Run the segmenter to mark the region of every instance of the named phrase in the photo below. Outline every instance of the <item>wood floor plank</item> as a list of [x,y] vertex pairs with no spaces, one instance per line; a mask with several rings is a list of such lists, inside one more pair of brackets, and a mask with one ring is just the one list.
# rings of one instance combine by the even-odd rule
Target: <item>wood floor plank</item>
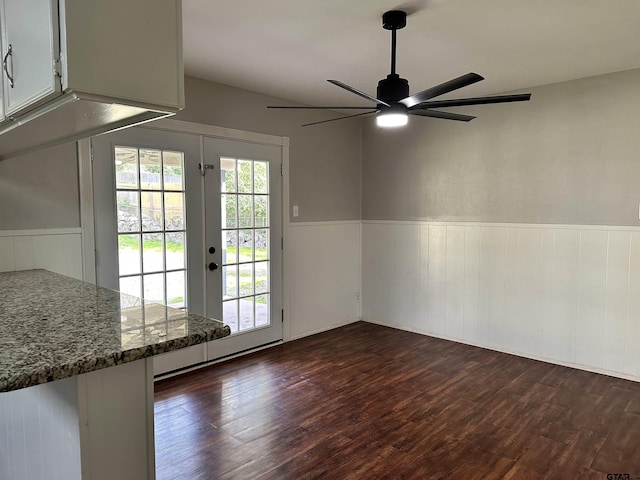
[[361,322],[291,342],[157,383],[155,408],[157,480],[162,480],[379,479],[425,480],[449,478],[482,479],[540,479],[606,478],[606,473],[627,472],[640,477],[640,384],[633,382],[531,360],[371,324]]

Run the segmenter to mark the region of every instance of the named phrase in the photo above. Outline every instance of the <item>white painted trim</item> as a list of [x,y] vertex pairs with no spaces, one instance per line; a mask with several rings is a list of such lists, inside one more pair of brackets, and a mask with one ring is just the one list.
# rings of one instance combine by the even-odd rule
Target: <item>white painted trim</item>
[[520,352],[512,351],[506,349],[502,349],[479,343],[474,343],[460,339],[454,339],[406,326],[401,327],[387,324],[382,322],[366,319],[365,322],[383,326],[399,330],[406,331],[455,343],[463,344],[475,347],[507,354],[519,357],[576,369],[615,377],[637,382],[640,382],[640,377],[635,376],[616,371],[612,371],[583,365],[530,354],[524,354]]
[[281,345],[285,342],[282,341],[278,341],[273,343],[268,344],[227,356],[213,360],[208,360],[193,366],[166,373],[160,374],[153,378],[153,382],[161,381],[207,367],[230,360],[251,354],[260,351]]
[[82,242],[83,281],[96,284],[95,230],[94,225],[94,206],[92,160],[91,142],[88,138],[77,141],[77,150],[78,162],[80,211]]
[[142,125],[141,128],[147,128],[159,130],[165,130],[180,133],[194,134],[227,139],[237,140],[252,143],[280,146],[289,145],[289,141],[288,137],[284,137],[245,131],[229,128],[171,119],[160,119],[147,124]]
[[291,341],[291,300],[288,285],[292,282],[291,275],[292,269],[291,260],[291,256],[287,254],[288,246],[288,242],[290,238],[289,231],[292,225],[289,218],[290,204],[289,165],[289,138],[285,137],[287,143],[283,145],[282,156],[282,169],[283,174],[282,183],[283,192],[282,199],[282,221],[283,249],[282,253],[283,271],[282,287],[283,295],[283,328],[282,332],[283,336],[283,341]]
[[75,227],[71,228],[63,228],[45,229],[23,230],[0,230],[0,237],[32,236],[53,235],[60,235],[81,234],[83,230],[79,227]]
[[299,335],[294,336],[289,340],[294,340],[302,338],[320,333],[348,325],[355,323],[362,320],[359,318],[350,322],[344,323],[340,323],[324,326],[322,328],[303,333]]
[[363,244],[363,226],[361,221],[359,221],[358,235],[359,249],[359,268],[358,291],[359,291],[358,320],[362,320],[363,308]]
[[621,231],[640,232],[640,226],[599,225],[586,225],[574,224],[570,225],[560,224],[539,224],[517,223],[468,222],[456,221],[410,220],[362,220],[362,224],[377,224],[400,225],[423,225],[446,226],[473,226],[484,227],[507,228],[560,229],[583,230],[601,230],[612,231],[610,230]]
[[[290,224],[289,217],[290,188],[289,183],[289,152],[290,138],[285,136],[277,136],[198,123],[169,119],[161,119],[141,126],[141,128],[145,128],[211,137],[282,147],[282,163],[283,167],[282,189],[282,237],[285,248]],[[283,297],[284,321],[282,333],[284,342],[290,339],[290,298],[286,287],[290,270],[287,261],[286,248],[282,251],[283,265]]]
[[293,228],[294,227],[310,227],[319,226],[340,225],[344,225],[361,224],[361,220],[337,220],[333,221],[329,221],[303,222],[291,222],[289,226]]
[[153,369],[153,357],[144,358],[145,362],[145,385],[147,406],[146,413],[146,417],[147,434],[146,438],[147,444],[147,464],[148,480],[156,480],[155,447],[155,428],[154,424],[155,418],[154,403],[155,395]]

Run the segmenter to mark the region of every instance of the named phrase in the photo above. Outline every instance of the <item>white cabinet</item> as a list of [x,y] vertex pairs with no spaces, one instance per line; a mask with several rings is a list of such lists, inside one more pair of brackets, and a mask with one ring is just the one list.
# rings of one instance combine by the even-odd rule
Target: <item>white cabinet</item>
[[184,78],[182,48],[181,0],[0,0],[0,51],[4,61],[0,86],[0,159],[45,147],[99,134],[174,114],[184,107]]
[[0,30],[2,34],[2,42],[4,106],[4,113],[7,118],[21,111],[33,107],[44,100],[60,94],[61,86],[59,76],[56,72],[56,67],[59,57],[59,49],[57,0],[0,0]]

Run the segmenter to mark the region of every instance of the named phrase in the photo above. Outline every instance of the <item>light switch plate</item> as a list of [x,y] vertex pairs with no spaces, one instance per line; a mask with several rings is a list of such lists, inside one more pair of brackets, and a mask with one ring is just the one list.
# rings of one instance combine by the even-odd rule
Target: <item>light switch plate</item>
[[293,217],[298,217],[299,215],[299,209],[298,205],[293,205]]

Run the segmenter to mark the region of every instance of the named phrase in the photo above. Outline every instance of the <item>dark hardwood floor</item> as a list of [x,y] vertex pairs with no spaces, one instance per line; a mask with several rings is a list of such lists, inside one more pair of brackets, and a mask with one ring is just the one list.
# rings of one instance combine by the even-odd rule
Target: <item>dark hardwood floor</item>
[[155,412],[157,480],[178,479],[503,479],[606,479],[609,473],[628,473],[632,479],[640,476],[640,384],[540,362],[361,322],[156,383]]

